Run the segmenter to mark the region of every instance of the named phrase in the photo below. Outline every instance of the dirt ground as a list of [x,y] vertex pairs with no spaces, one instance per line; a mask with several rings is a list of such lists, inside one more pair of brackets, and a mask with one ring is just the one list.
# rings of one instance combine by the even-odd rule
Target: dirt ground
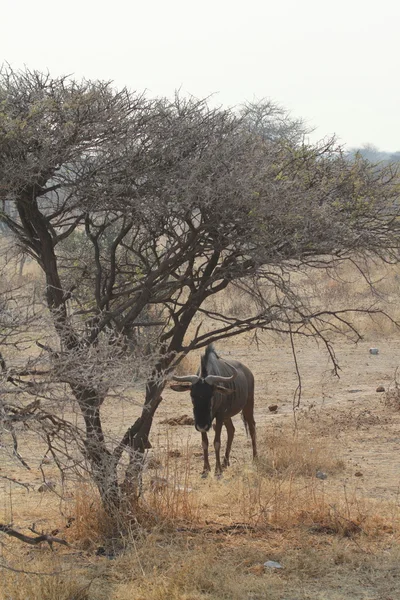
[[[345,344],[340,343],[335,346],[336,354],[341,368],[338,378],[332,374],[332,366],[323,349],[312,341],[298,345],[297,356],[302,382],[302,392],[299,415],[302,419],[312,419],[314,432],[328,434],[337,440],[337,447],[346,463],[345,476],[350,477],[362,472],[357,481],[366,495],[377,499],[396,500],[399,492],[400,478],[400,412],[385,404],[386,394],[377,392],[378,386],[383,386],[387,392],[393,390],[395,373],[400,361],[400,339],[386,339],[374,345],[371,341]],[[219,345],[221,356],[235,358],[250,366],[255,376],[256,384],[255,417],[259,439],[267,435],[270,425],[293,424],[293,398],[298,382],[291,349],[288,343],[265,338],[260,348],[237,345],[230,349],[228,343]],[[191,405],[188,395],[165,391],[165,399],[158,412],[156,420],[156,431],[161,432],[169,426],[159,424],[164,420],[182,414],[191,415]],[[250,459],[250,443],[247,439],[241,420],[238,415],[234,420],[236,429],[232,452],[232,461]],[[170,445],[194,445],[201,451],[200,435],[191,427],[169,427]],[[268,408],[272,404],[278,404],[277,413],[271,413]],[[370,347],[378,347],[379,355],[370,355]],[[246,458],[242,455],[244,446],[247,450]],[[199,456],[199,471],[202,464]]]
[[[339,487],[348,484],[355,488],[360,497],[376,502],[376,506],[391,504],[398,509],[400,482],[399,452],[400,448],[400,410],[387,403],[387,392],[394,389],[394,378],[400,357],[400,339],[392,338],[370,339],[357,344],[338,342],[335,349],[341,369],[339,378],[332,375],[332,366],[323,348],[308,340],[297,344],[297,354],[302,386],[301,406],[297,413],[300,425],[307,422],[307,432],[318,437],[329,437],[344,463],[344,469],[336,474],[327,473],[326,486]],[[3,438],[0,489],[0,521],[26,527],[34,522],[39,529],[50,530],[60,519],[60,510],[64,519],[72,508],[73,494],[65,493],[53,463],[42,465],[43,447],[28,433],[24,444],[20,444],[20,453],[32,468],[28,470],[11,455],[10,440]],[[256,382],[255,418],[260,442],[266,439],[272,430],[293,426],[293,399],[298,380],[289,342],[265,336],[258,347],[243,340],[218,344],[217,348],[222,356],[241,360],[253,370]],[[204,502],[205,519],[228,524],[233,518],[217,500],[212,500],[213,489],[230,479],[229,471],[219,485],[212,476],[205,482],[198,477],[202,467],[201,439],[193,426],[171,426],[161,422],[186,414],[191,417],[190,395],[176,393],[168,389],[163,394],[164,399],[156,416],[151,440],[154,449],[149,452],[149,459],[169,451],[178,458],[187,449],[191,451],[190,484],[196,491],[207,493],[207,509]],[[296,590],[295,584],[271,596],[246,595],[242,598],[279,598],[283,600],[316,599],[343,600],[350,598],[369,600],[393,600],[400,597],[400,584],[394,583],[389,589],[382,581],[382,574],[372,582],[360,582],[358,573],[351,585],[348,571],[341,590],[337,582],[330,588],[329,580],[322,589],[312,576]],[[110,440],[117,440],[140,413],[141,391],[137,388],[130,402],[109,401],[105,408],[103,418]],[[245,468],[251,463],[251,446],[239,416],[234,418],[236,430],[231,459],[233,473]],[[39,492],[44,475],[56,484],[54,492]],[[156,472],[156,477],[168,479],[171,469],[171,460],[167,471],[162,464]],[[272,414],[267,407],[276,403],[279,409]],[[378,355],[369,354],[370,347],[378,347]],[[210,456],[212,468],[214,464],[211,434]],[[28,488],[9,481],[7,477],[15,479]],[[376,392],[378,386],[384,386],[386,392]],[[146,482],[150,486],[151,467]],[[126,598],[117,594],[108,597]]]

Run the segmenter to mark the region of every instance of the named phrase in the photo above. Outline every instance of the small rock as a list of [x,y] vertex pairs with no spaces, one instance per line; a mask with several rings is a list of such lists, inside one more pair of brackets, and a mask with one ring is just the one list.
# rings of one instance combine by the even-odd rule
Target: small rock
[[257,565],[253,565],[248,568],[248,573],[250,573],[254,575],[263,575],[265,569],[264,565],[260,564],[255,564]]
[[355,477],[362,477],[363,475],[364,474],[360,471],[358,471],[354,473]]
[[57,485],[53,482],[49,481],[50,482],[46,482],[40,485],[37,491],[41,493],[42,493],[54,490],[56,486]]
[[385,392],[385,387],[383,385],[379,385],[376,389],[376,392]]
[[172,450],[171,449],[168,453],[168,456],[173,458],[177,458],[181,457],[181,453],[180,450],[176,449]]
[[103,546],[99,546],[96,552],[96,556],[105,557],[111,560],[115,559],[115,555],[114,552],[110,551],[107,551]]
[[370,348],[369,351],[370,354],[374,355],[378,355],[379,353],[379,349],[377,348]]
[[275,561],[269,560],[264,563],[264,568],[268,569],[282,569],[283,567],[280,563]]
[[154,457],[150,457],[146,462],[146,464],[147,468],[151,470],[154,469],[154,470],[159,469],[162,465],[161,461],[158,459]]
[[175,488],[174,489],[178,491],[186,492],[188,493],[193,491],[193,488],[189,487],[190,486],[181,485],[177,485],[173,487]]
[[277,412],[278,408],[278,405],[276,404],[272,404],[274,405],[269,405],[269,407],[268,408],[270,412]]
[[75,521],[76,520],[75,517],[68,517],[65,527],[65,529],[66,529],[70,528]]
[[159,491],[164,489],[169,486],[168,485],[168,480],[165,478],[156,476],[151,478],[150,483],[151,489],[154,491]]
[[316,477],[319,479],[323,480],[327,479],[328,475],[325,473],[321,471],[317,471],[316,473]]

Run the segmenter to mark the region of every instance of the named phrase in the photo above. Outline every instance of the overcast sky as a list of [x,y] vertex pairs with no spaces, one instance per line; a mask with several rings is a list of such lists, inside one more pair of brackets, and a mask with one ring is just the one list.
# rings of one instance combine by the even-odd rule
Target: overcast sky
[[235,106],[245,101],[267,97],[278,102],[316,129],[313,139],[336,133],[340,141],[350,147],[371,143],[386,151],[400,151],[400,0],[337,0],[328,2],[321,0],[230,0],[106,0],[71,0],[64,2],[53,0],[3,0],[1,7],[0,63],[7,60],[15,69],[26,65],[32,69],[49,70],[52,75],[73,74],[77,77],[112,79],[116,84],[140,91],[147,89],[150,95],[173,95],[175,88],[199,97],[215,94],[213,101],[223,105]]

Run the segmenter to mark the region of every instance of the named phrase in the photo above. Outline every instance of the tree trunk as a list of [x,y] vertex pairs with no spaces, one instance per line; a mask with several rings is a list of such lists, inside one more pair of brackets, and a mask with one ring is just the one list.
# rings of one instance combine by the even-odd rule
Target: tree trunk
[[145,451],[151,447],[149,437],[154,415],[162,400],[161,394],[166,382],[153,380],[147,383],[145,402],[143,407],[141,416],[124,436],[125,444],[129,449],[129,464],[126,470],[124,482],[122,487],[125,495],[131,496],[137,500],[140,495],[142,480],[142,475],[144,463]]
[[100,415],[100,409],[105,397],[93,388],[79,384],[71,385],[72,391],[78,402],[85,422],[86,430],[86,437],[84,441],[86,456],[90,464],[92,477],[99,491],[104,506],[107,512],[115,515],[115,511],[119,509],[120,503],[120,490],[118,482],[117,469],[118,462],[113,455],[108,449],[105,442]]

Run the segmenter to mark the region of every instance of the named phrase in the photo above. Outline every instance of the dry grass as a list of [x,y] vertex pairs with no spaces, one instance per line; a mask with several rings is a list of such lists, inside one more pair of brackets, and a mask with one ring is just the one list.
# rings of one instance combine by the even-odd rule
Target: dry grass
[[[289,428],[275,428],[259,443],[260,457],[254,465],[240,462],[226,471],[222,481],[210,476],[206,481],[198,477],[198,456],[194,457],[191,447],[182,448],[177,455],[168,446],[156,449],[150,462],[150,467],[144,477],[143,492],[136,518],[143,528],[156,527],[160,530],[169,530],[179,527],[202,526],[208,521],[215,521],[228,526],[239,523],[262,530],[269,527],[282,528],[287,531],[297,527],[320,527],[342,535],[363,531],[374,532],[383,522],[379,518],[376,525],[373,515],[375,507],[360,499],[356,489],[351,489],[338,478],[344,471],[343,460],[335,452],[329,438],[312,439],[307,430],[294,432]],[[104,513],[97,493],[91,486],[80,485],[75,494],[75,520],[71,531],[73,540],[79,540],[82,547],[91,548],[115,534],[115,525]],[[315,475],[319,472],[325,473],[329,479],[321,480]],[[393,530],[393,518],[389,524]]]
[[175,526],[181,523],[193,523],[199,521],[199,501],[192,489],[195,484],[192,467],[193,457],[189,447],[180,452],[182,458],[178,460],[173,458],[174,452],[167,443],[166,451],[156,453],[155,463],[160,466],[153,470],[144,480],[145,486],[147,483],[142,505],[144,512],[142,516],[146,515],[160,527],[161,523],[164,527]]
[[118,531],[118,524],[104,509],[98,492],[92,484],[82,482],[77,485],[75,489],[73,506],[71,511],[72,521],[72,525],[67,533],[68,541],[73,544],[78,544],[80,548],[92,551],[106,541],[112,542],[115,538],[119,538]]
[[31,557],[20,563],[13,562],[13,570],[9,570],[3,563],[2,574],[0,584],[0,600],[89,600],[91,583],[74,564],[73,573],[70,568],[64,564],[62,559],[53,554],[43,553],[42,555]]
[[400,291],[400,284],[399,267],[395,265],[387,265],[381,262],[372,262],[362,265],[362,270],[358,270],[355,266],[349,263],[345,263],[329,274],[322,271],[307,273],[307,283],[304,288],[309,298],[313,298],[313,302],[319,307],[332,310],[343,309],[367,309],[380,310],[390,315],[391,319],[383,314],[371,314],[363,313],[353,314],[351,318],[354,325],[361,333],[365,339],[381,338],[385,336],[396,335],[399,331],[396,322],[400,323],[400,314],[398,302]]
[[[2,600],[65,600],[222,600],[281,600],[292,599],[301,600],[394,599],[400,596],[400,550],[389,537],[382,543],[367,543],[362,537],[357,540],[298,532],[290,537],[284,537],[279,531],[256,536],[250,534],[222,535],[197,532],[166,534],[156,530],[150,534],[132,540],[129,550],[112,560],[100,558],[84,565],[91,573],[92,586],[87,587],[87,580],[82,580],[76,560],[73,570],[51,578],[9,574],[1,581]],[[42,570],[58,568],[60,561],[46,554],[40,562],[31,563]],[[280,571],[263,568],[267,560],[277,560],[283,567]]]
[[[68,566],[57,575],[41,577],[6,572],[0,586],[2,600],[85,600],[256,600],[338,600],[376,598],[387,600],[398,598],[400,590],[400,548],[388,533],[383,540],[372,541],[363,536],[355,538],[339,538],[333,535],[296,530],[289,535],[278,531],[254,534],[242,532],[238,534],[209,532],[205,529],[165,534],[155,528],[152,533],[132,538],[129,549],[111,561],[106,558],[88,559],[76,558],[68,561]],[[62,560],[46,552],[40,559],[29,562],[29,567],[41,572],[60,571]],[[264,563],[269,560],[277,561],[283,566],[282,570],[271,570],[264,567]],[[82,566],[86,572],[86,580],[82,578]]]
[[[179,456],[166,451],[165,447],[155,448],[152,468],[145,474],[143,496],[135,527],[125,526],[125,537],[119,540],[112,521],[107,519],[95,492],[90,486],[79,485],[74,498],[75,522],[65,533],[75,549],[72,554],[62,555],[59,548],[51,558],[48,551],[35,549],[36,558],[25,562],[24,569],[43,572],[58,571],[57,575],[39,577],[6,572],[2,585],[2,599],[63,600],[82,599],[99,600],[281,600],[292,597],[301,600],[336,600],[372,598],[397,598],[400,594],[399,540],[400,524],[399,506],[374,503],[344,480],[342,458],[335,453],[330,437],[311,436],[305,425],[294,436],[291,428],[273,428],[260,442],[260,461],[254,465],[240,461],[219,480],[212,477],[205,481],[199,479],[191,447],[181,448]],[[367,580],[370,589],[382,595],[362,596],[359,579]],[[106,546],[114,559],[93,556],[99,545]],[[263,568],[267,560],[279,561],[284,569],[276,571]],[[82,549],[90,550],[91,558],[82,566]],[[325,481],[315,478],[316,469],[329,475]],[[86,579],[81,578],[83,566]]]
[[332,442],[326,439],[318,439],[305,422],[306,429],[293,429],[289,427],[275,426],[270,429],[264,439],[260,439],[261,456],[258,462],[258,470],[269,476],[279,473],[283,475],[296,476],[302,475],[307,476],[314,476],[319,470],[331,474],[343,471],[344,467],[344,462],[339,456]]
[[[348,262],[344,263],[329,271],[314,269],[292,274],[291,279],[291,284],[296,291],[315,308],[319,310],[369,309],[385,311],[392,319],[382,314],[353,313],[349,318],[365,339],[379,338],[386,336],[396,335],[399,330],[396,322],[400,323],[400,313],[398,300],[400,293],[400,273],[398,265],[388,265],[379,261],[362,262],[360,270]],[[243,318],[249,317],[249,308],[253,301],[249,296],[232,286],[221,292],[215,297],[211,297],[208,302],[208,309]],[[334,323],[338,333],[344,333],[347,329],[344,324]],[[236,341],[234,337],[230,341],[230,345],[235,345]],[[207,329],[207,322],[203,325]]]
[[[246,540],[239,547],[226,544],[220,539],[202,536],[183,536],[167,539],[156,534],[146,538],[146,547],[139,542],[134,551],[121,558],[116,565],[116,573],[125,573],[125,580],[118,585],[118,597],[122,600],[134,598],[136,600],[190,600],[223,599],[240,600],[251,597],[265,598],[265,586],[269,583],[278,591],[282,588],[282,584],[275,580],[272,574],[260,578],[258,571],[263,559],[263,551],[252,547],[251,541]],[[279,598],[275,593],[271,598]],[[256,566],[256,573],[251,571]]]

